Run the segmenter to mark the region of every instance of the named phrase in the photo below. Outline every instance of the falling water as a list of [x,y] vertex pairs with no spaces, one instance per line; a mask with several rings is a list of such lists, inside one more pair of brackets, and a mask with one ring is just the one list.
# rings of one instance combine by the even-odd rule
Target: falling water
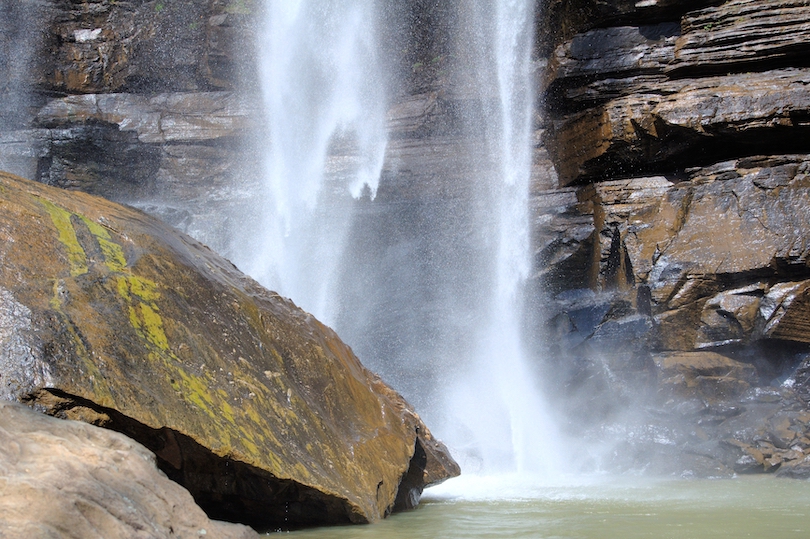
[[241,253],[235,262],[269,287],[286,295],[333,326],[367,364],[415,404],[437,436],[446,441],[466,472],[494,473],[515,472],[550,473],[555,430],[536,387],[537,372],[528,365],[521,332],[524,289],[530,268],[528,187],[532,157],[532,52],[534,1],[526,0],[454,3],[458,19],[451,92],[459,110],[460,142],[455,142],[463,177],[447,179],[438,171],[425,176],[455,182],[448,198],[375,196],[379,184],[381,194],[395,169],[386,159],[384,79],[372,1],[269,0],[262,69],[268,128],[267,160],[264,186],[254,238],[240,237]]
[[531,267],[528,194],[532,159],[532,119],[533,101],[531,52],[533,40],[534,1],[510,0],[468,7],[467,27],[475,33],[469,49],[478,53],[465,64],[480,92],[487,143],[485,158],[492,166],[477,174],[478,194],[487,203],[487,212],[480,218],[481,234],[493,258],[483,299],[481,322],[471,360],[447,393],[448,419],[464,426],[466,440],[461,443],[452,436],[446,441],[461,451],[459,457],[484,474],[511,472],[540,474],[547,479],[559,465],[554,456],[556,438],[554,424],[537,387],[537,371],[529,367],[521,330],[525,285]]
[[[326,322],[330,319],[330,294],[348,223],[347,216],[354,198],[374,196],[385,151],[384,96],[375,46],[372,1],[268,0],[261,67],[267,128],[265,179],[257,200],[258,215],[241,217],[249,220],[240,227],[241,231],[250,230],[246,238],[241,234],[233,248],[235,261],[263,284],[293,299],[300,305]],[[344,158],[336,160],[329,157],[336,147],[342,147]]]
[[42,48],[43,34],[48,18],[46,6],[39,2],[15,0],[0,0],[0,84],[0,169],[26,177],[33,178],[35,174],[37,157],[28,133],[27,127],[34,113],[35,98],[29,85],[30,73]]

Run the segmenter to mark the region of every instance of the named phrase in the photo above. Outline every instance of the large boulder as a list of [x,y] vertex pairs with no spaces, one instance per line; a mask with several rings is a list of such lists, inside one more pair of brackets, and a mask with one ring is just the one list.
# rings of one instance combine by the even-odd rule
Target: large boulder
[[263,528],[317,523],[366,522],[382,519],[396,507],[412,507],[424,487],[459,473],[457,466],[441,444],[434,440],[411,406],[362,365],[336,334],[286,299],[264,289],[210,250],[142,213],[86,194],[51,188],[2,173],[0,177],[0,226],[2,271],[0,275],[0,398],[25,402],[61,417],[81,419],[127,433],[154,451],[164,472],[188,488],[209,515]]
[[204,537],[243,539],[258,538],[257,534],[245,526],[211,521],[195,503],[189,492],[170,480],[156,468],[154,454],[141,445],[121,434],[76,421],[64,421],[39,414],[19,404],[0,401],[0,470],[0,535],[9,539],[26,537],[76,539],[147,538],[174,538],[197,539]]

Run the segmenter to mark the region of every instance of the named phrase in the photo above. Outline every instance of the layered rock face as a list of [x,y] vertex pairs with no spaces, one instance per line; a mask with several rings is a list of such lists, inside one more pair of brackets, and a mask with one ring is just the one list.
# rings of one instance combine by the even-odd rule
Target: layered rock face
[[424,487],[459,473],[458,467],[402,398],[366,369],[332,331],[282,297],[265,290],[208,249],[145,214],[89,195],[49,187],[2,173],[0,177],[0,233],[2,237],[0,287],[0,398],[21,401],[56,416],[81,420],[123,432],[155,452],[162,471],[191,491],[197,502],[213,517],[246,523],[261,529],[328,523],[376,521],[396,509],[414,506]]
[[[557,404],[577,435],[620,432],[617,465],[711,474],[742,470],[800,470],[807,451],[808,352],[807,178],[809,162],[810,11],[804,0],[650,0],[552,0],[537,3],[538,96],[531,207],[535,247],[533,317],[527,321],[553,388],[566,387]],[[7,14],[0,64],[14,74],[2,88],[4,97],[16,101],[0,115],[0,166],[47,183],[136,204],[227,254],[228,215],[248,212],[261,166],[253,139],[262,126],[253,56],[260,3],[247,0],[201,0],[189,2],[85,0],[72,2],[22,3]],[[487,119],[473,114],[488,97],[454,62],[469,56],[476,40],[456,37],[470,24],[458,4],[415,1],[381,3],[386,62],[392,66],[388,149],[376,200],[356,203],[340,300],[345,309],[338,325],[375,369],[411,360],[402,388],[417,393],[440,386],[472,339],[474,320],[446,320],[445,305],[464,313],[480,298],[482,263],[493,255],[480,247],[474,221],[491,209],[471,191],[472,177],[491,172],[491,163],[483,162]],[[336,175],[353,157],[351,150],[337,145],[326,167]],[[465,266],[464,278],[455,278],[440,264]],[[371,301],[364,291],[379,291]]]
[[788,470],[799,467],[810,450],[807,442],[805,364],[808,353],[808,195],[810,164],[810,69],[810,9],[805,1],[730,1],[724,2],[550,3],[539,33],[551,40],[539,48],[549,58],[544,82],[545,142],[556,170],[556,188],[537,193],[537,276],[551,297],[544,327],[557,341],[551,355],[570,358],[559,365],[573,393],[591,394],[599,384],[623,386],[623,400],[635,403],[639,388],[647,388],[668,407],[693,401],[693,408],[642,420],[634,434],[658,424],[661,430],[647,437],[650,446],[673,444],[706,461],[694,469]]
[[4,101],[12,103],[0,118],[0,168],[51,185],[93,193],[117,201],[138,205],[177,227],[192,232],[222,253],[227,248],[212,231],[227,227],[227,214],[243,206],[249,193],[240,187],[255,178],[262,154],[253,150],[252,140],[261,123],[261,108],[255,81],[254,50],[261,3],[251,0],[195,0],[190,2],[85,0],[76,2],[23,2],[0,17],[3,33],[0,43],[0,65],[9,77],[0,89]]

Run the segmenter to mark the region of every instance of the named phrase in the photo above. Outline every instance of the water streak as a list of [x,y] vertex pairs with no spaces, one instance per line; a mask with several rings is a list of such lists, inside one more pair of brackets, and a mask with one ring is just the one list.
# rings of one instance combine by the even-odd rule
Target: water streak
[[37,2],[14,0],[0,0],[0,103],[0,169],[28,178],[34,178],[36,173],[37,153],[29,133],[28,126],[34,114],[35,96],[29,82],[43,48],[43,32],[48,26],[49,17],[45,6]]
[[[236,263],[264,284],[292,298],[301,306],[328,322],[330,293],[347,226],[352,197],[374,196],[385,151],[384,111],[385,99],[375,43],[373,1],[344,2],[313,0],[268,0],[261,66],[268,142],[262,191],[256,199],[259,205],[258,222],[246,222],[242,228],[248,237],[240,237],[234,248]],[[330,161],[330,154],[336,146],[345,147],[343,162]]]
[[[531,53],[534,2],[525,0],[504,0],[487,7],[478,6],[471,20],[478,21],[477,35],[487,37],[480,45],[479,54],[469,65],[475,73],[496,79],[496,87],[490,91],[491,81],[478,79],[477,85],[484,90],[480,99],[485,107],[484,119],[489,128],[489,159],[494,165],[491,173],[481,175],[481,190],[494,214],[483,221],[489,229],[483,232],[496,244],[492,250],[495,262],[490,279],[490,294],[478,341],[469,370],[450,391],[447,405],[466,427],[467,435],[461,457],[482,473],[527,472],[538,474],[548,480],[558,466],[555,425],[536,384],[537,373],[529,367],[521,330],[525,284],[531,267],[528,194],[532,160],[532,116],[533,102]],[[485,65],[492,62],[494,73]],[[452,446],[455,442],[452,437],[447,440]]]
[[[531,268],[528,194],[533,151],[533,112],[532,63],[534,1],[522,0],[453,3],[459,19],[456,52],[450,61],[454,79],[448,91],[459,112],[460,137],[454,143],[458,153],[450,158],[464,167],[457,177],[446,178],[439,169],[415,177],[414,194],[374,201],[380,172],[385,154],[383,69],[377,56],[382,48],[375,29],[375,4],[371,1],[269,0],[262,69],[269,142],[265,184],[252,240],[240,238],[244,255],[235,261],[264,284],[289,297],[335,328],[367,364],[415,404],[438,436],[447,442],[467,473],[533,472],[547,477],[554,469],[554,427],[537,387],[537,374],[526,359],[522,331],[525,285]],[[421,194],[426,182],[453,182],[446,197],[436,200]],[[419,141],[415,146],[429,153],[430,142]]]

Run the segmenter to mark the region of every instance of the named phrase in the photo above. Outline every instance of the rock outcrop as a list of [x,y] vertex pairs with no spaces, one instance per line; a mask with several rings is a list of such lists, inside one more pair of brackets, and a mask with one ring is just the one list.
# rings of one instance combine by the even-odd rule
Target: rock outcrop
[[157,469],[154,454],[127,436],[81,422],[58,420],[33,411],[22,405],[0,401],[0,470],[0,535],[11,539],[24,537],[94,539],[125,538],[186,538],[215,537],[225,539],[242,539],[259,538],[257,534],[246,526],[211,521],[196,504],[188,492]]
[[191,232],[221,253],[228,249],[211,231],[227,227],[227,211],[243,211],[248,190],[239,187],[252,181],[261,166],[261,155],[251,144],[261,125],[261,100],[256,85],[256,68],[253,62],[261,4],[253,0],[197,0],[181,3],[162,0],[119,2],[112,0],[84,0],[76,2],[34,2],[17,5],[0,19],[0,67],[9,82],[0,86],[0,97],[10,104],[0,116],[0,169],[51,185],[78,189],[143,208],[185,231]]
[[161,470],[187,488],[211,517],[246,523],[260,529],[327,523],[376,521],[397,508],[412,505],[425,486],[458,474],[458,467],[402,398],[366,369],[334,333],[286,299],[265,290],[208,249],[142,213],[83,193],[71,193],[4,174],[0,175],[0,226],[2,271],[0,275],[0,398],[22,401],[58,417],[79,419],[126,433],[156,453]]
[[[566,389],[559,403],[579,436],[585,423],[599,438],[612,418],[620,425],[628,408],[647,409],[638,452],[628,448],[630,466],[645,467],[657,450],[662,463],[687,470],[699,462],[708,475],[733,469],[742,443],[748,448],[786,414],[796,414],[810,398],[807,313],[810,309],[806,198],[810,149],[810,12],[806,0],[549,0],[537,2],[536,59],[538,90],[531,200],[535,256],[531,305],[541,305],[528,320],[539,355],[551,364],[549,386]],[[262,162],[255,145],[262,122],[253,61],[259,6],[251,0],[196,0],[192,3],[84,1],[16,5],[0,55],[0,65],[13,74],[0,90],[15,106],[0,112],[0,165],[40,181],[138,205],[228,255],[222,232],[235,225],[226,216],[248,213]],[[474,200],[470,177],[493,172],[485,156],[487,119],[480,116],[481,84],[454,66],[476,42],[465,34],[465,10],[454,4],[415,0],[386,3],[380,18],[386,40],[380,53],[392,67],[387,152],[376,200],[357,203],[350,234],[357,251],[350,254],[340,301],[348,314],[339,320],[341,332],[360,336],[354,346],[377,370],[386,362],[413,361],[402,390],[439,386],[445,373],[435,363],[453,366],[472,331],[465,320],[443,320],[442,305],[465,310],[484,285],[478,262],[492,255],[474,241],[476,212],[487,213],[487,200]],[[354,156],[338,143],[326,166],[337,176]],[[414,260],[459,262],[468,270],[464,279],[449,278],[443,267]],[[699,447],[679,435],[700,421]],[[803,433],[806,425],[791,415],[791,429]],[[381,292],[370,302],[361,291],[369,287]],[[803,456],[808,445],[797,435],[794,445]],[[793,452],[770,472],[798,460]],[[665,439],[690,450],[669,452]],[[734,430],[745,418],[759,426]],[[417,353],[428,341],[432,357]],[[34,53],[48,62],[26,62]],[[25,28],[33,12],[38,26]],[[375,253],[374,263],[360,253]]]
[[[807,188],[810,168],[808,66],[810,9],[804,0],[771,1],[617,2],[550,2],[538,32],[551,40],[537,49],[549,59],[544,81],[545,141],[557,176],[548,189],[536,191],[534,205],[541,210],[535,227],[538,287],[550,296],[544,320],[546,334],[555,336],[550,352],[558,357],[560,379],[584,405],[571,405],[578,418],[593,401],[607,398],[603,412],[650,405],[645,420],[652,431],[629,466],[644,466],[645,451],[668,455],[657,463],[670,471],[716,474],[722,470],[773,471],[782,466],[798,475],[807,452],[806,425],[795,419],[808,408],[803,370],[810,334],[806,323],[807,281],[810,277],[807,248]],[[777,423],[785,423],[791,441],[762,444]]]

